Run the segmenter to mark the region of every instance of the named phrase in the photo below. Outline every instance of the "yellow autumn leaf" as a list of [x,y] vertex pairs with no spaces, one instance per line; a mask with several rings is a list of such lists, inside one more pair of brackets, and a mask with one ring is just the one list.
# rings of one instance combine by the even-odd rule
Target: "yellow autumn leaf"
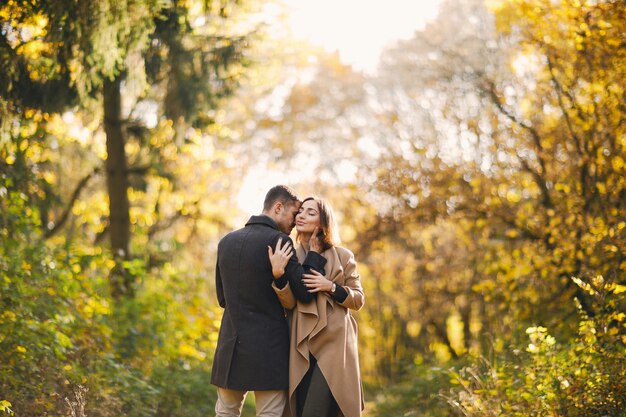
[[626,292],[626,287],[625,285],[615,284],[613,291],[614,294],[619,294],[625,292]]
[[46,171],[43,175],[44,180],[49,184],[54,185],[56,182],[56,175],[55,173],[50,171]]

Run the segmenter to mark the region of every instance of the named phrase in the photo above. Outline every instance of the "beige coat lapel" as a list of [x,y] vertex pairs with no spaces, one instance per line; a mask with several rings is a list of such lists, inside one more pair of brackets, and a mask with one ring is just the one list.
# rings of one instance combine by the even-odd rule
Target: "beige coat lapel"
[[[321,254],[328,260],[325,268],[326,278],[345,288],[349,295],[343,303],[338,303],[325,293],[319,293],[314,301],[309,303],[298,303],[292,314],[290,361],[290,383],[289,392],[291,412],[295,414],[295,390],[309,368],[309,353],[313,354],[330,387],[332,392],[340,407],[344,417],[360,417],[363,404],[357,345],[357,324],[348,309],[358,310],[364,305],[364,295],[353,254],[347,249],[340,247],[334,247]],[[303,260],[305,256],[304,249],[297,247],[298,259]]]

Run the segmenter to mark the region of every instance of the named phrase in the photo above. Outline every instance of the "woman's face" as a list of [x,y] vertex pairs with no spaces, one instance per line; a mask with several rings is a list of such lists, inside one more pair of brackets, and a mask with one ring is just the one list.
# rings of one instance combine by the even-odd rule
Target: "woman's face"
[[298,233],[302,233],[309,234],[313,233],[314,230],[317,226],[321,231],[320,215],[318,205],[316,201],[312,200],[307,200],[302,204],[296,217],[296,229]]

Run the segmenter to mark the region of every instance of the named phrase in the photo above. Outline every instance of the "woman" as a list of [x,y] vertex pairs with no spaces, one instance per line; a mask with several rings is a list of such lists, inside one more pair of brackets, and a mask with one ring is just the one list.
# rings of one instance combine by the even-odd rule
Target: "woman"
[[[296,302],[288,286],[282,289],[274,288],[284,307],[292,311],[291,321],[289,403],[285,414],[297,417],[360,417],[364,406],[360,376],[357,345],[357,325],[349,310],[359,310],[364,304],[364,295],[353,253],[347,249],[336,245],[336,227],[331,207],[323,200],[311,197],[304,200],[296,217],[297,243],[296,253],[301,263],[310,249],[320,250],[310,245],[321,247],[320,253],[327,259],[325,270],[304,275],[304,284],[317,297],[310,303]],[[276,253],[269,252],[275,276],[279,276],[287,262],[291,248],[277,248]]]

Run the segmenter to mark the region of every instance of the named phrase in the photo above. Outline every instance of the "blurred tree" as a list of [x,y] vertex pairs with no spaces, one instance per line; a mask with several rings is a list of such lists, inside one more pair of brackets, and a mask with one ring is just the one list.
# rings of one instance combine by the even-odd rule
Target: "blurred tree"
[[[164,2],[160,1],[98,2],[82,1],[77,8],[63,0],[40,2],[8,2],[1,10],[3,20],[0,52],[4,58],[1,76],[4,81],[1,94],[6,115],[23,113],[32,107],[47,114],[72,109],[75,105],[90,112],[99,101],[103,107],[101,115],[106,136],[106,162],[104,171],[107,181],[109,211],[107,231],[113,256],[120,261],[111,275],[111,291],[115,298],[133,294],[133,277],[125,272],[120,262],[129,258],[131,229],[128,191],[131,184],[131,176],[145,173],[151,166],[128,166],[128,135],[138,137],[140,145],[145,135],[145,117],[166,118],[175,122],[175,143],[182,144],[187,125],[204,126],[211,123],[210,110],[215,108],[220,98],[231,93],[241,77],[246,60],[243,54],[248,33],[255,28],[249,26],[242,30],[236,11],[241,2]],[[225,27],[229,19],[239,23],[239,34]],[[138,107],[138,114],[128,111]],[[86,177],[77,190],[90,179]]]
[[[406,246],[419,261],[413,268],[416,279],[413,285],[425,290],[411,301],[419,312],[419,324],[444,344],[452,357],[471,348],[474,335],[486,332],[523,336],[524,329],[534,323],[556,325],[558,335],[571,335],[576,323],[566,324],[576,311],[571,300],[575,295],[588,315],[597,311],[590,297],[569,278],[582,275],[588,279],[598,273],[621,283],[624,270],[623,232],[620,225],[625,213],[622,129],[623,108],[616,98],[623,96],[624,69],[620,35],[623,30],[623,10],[613,1],[580,7],[555,4],[536,6],[502,3],[497,25],[511,28],[511,33],[495,34],[492,15],[477,2],[445,2],[440,17],[415,38],[387,51],[378,83],[378,109],[380,125],[376,138],[383,157],[364,170],[363,178],[385,197],[379,214],[362,241],[370,247],[379,238]],[[457,317],[464,332],[461,345],[451,340],[452,318]]]
[[[367,265],[365,286],[371,296],[364,312],[367,352],[378,364],[376,375],[395,378],[413,363],[434,357],[441,360],[502,350],[525,337],[525,328],[540,323],[552,329],[558,338],[575,335],[577,309],[571,298],[576,297],[587,315],[593,316],[598,310],[591,297],[570,279],[573,275],[589,281],[596,273],[621,283],[625,265],[621,222],[625,213],[623,120],[623,88],[622,13],[614,2],[574,5],[538,2],[498,3],[499,11],[495,15],[480,1],[462,2],[444,1],[439,17],[411,40],[400,42],[385,54],[377,78],[363,79],[354,74],[342,76],[320,63],[320,70],[288,90],[281,113],[259,127],[270,129],[263,137],[277,137],[282,146],[292,146],[283,139],[297,136],[297,147],[284,150],[314,167],[317,176],[323,179],[325,171],[317,159],[332,161],[328,171],[348,195],[337,203],[351,232],[349,242]],[[357,177],[346,176],[341,164],[347,160],[359,161]],[[329,146],[324,139],[340,137]],[[587,26],[595,29],[581,36]]]
[[[239,152],[230,149],[232,131],[222,126],[223,114],[218,108],[242,79],[249,57],[243,55],[257,23],[246,20],[255,2],[183,2],[81,3],[84,13],[68,2],[8,2],[0,5],[2,54],[13,61],[2,61],[0,176],[1,295],[0,300],[0,404],[7,400],[17,415],[67,415],[65,398],[74,400],[74,393],[89,388],[82,401],[89,416],[206,415],[214,405],[215,392],[208,383],[220,312],[215,306],[212,279],[215,242],[237,215],[235,190],[246,167],[236,163]],[[134,238],[112,246],[128,245],[129,253],[113,262],[99,244],[113,229],[106,170],[102,163],[115,151],[108,146],[120,131],[123,143],[117,147],[128,187],[122,190],[128,203],[127,224],[119,223]],[[168,54],[177,47],[176,59]]]

